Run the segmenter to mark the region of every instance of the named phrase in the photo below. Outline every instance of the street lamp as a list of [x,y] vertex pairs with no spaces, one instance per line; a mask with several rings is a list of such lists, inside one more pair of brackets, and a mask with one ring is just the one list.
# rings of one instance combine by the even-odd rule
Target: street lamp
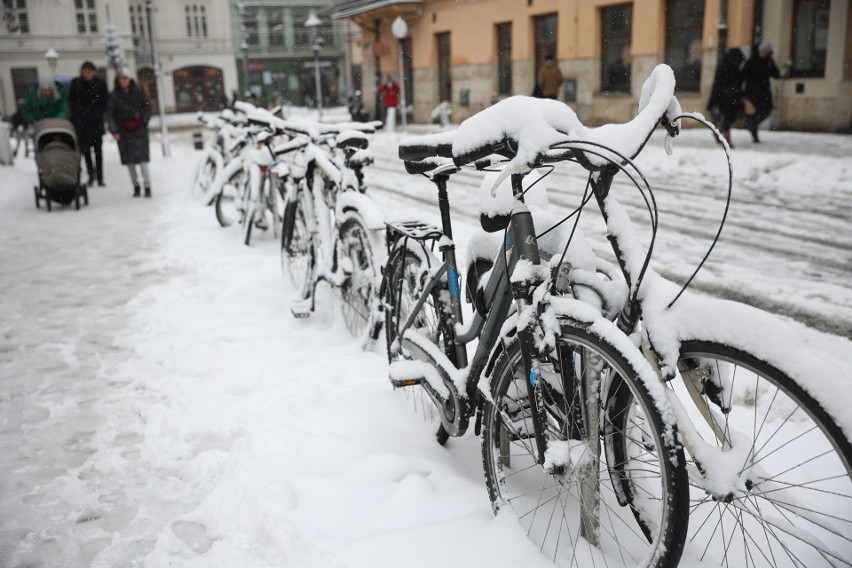
[[319,116],[319,120],[322,120],[322,97],[320,71],[319,52],[323,45],[323,40],[319,33],[318,27],[322,25],[322,21],[318,18],[314,12],[311,12],[304,25],[305,27],[313,30],[314,40],[312,48],[314,55],[314,64],[316,91],[317,108]]
[[403,131],[407,129],[407,105],[406,100],[403,45],[403,40],[408,36],[408,27],[405,21],[398,15],[393,22],[391,28],[392,33],[399,43],[399,71],[400,85],[401,119]]
[[55,77],[55,73],[57,65],[58,60],[60,55],[55,49],[51,47],[45,52],[44,56],[47,61],[52,75]]
[[248,54],[249,46],[247,40],[247,29],[245,23],[245,6],[241,1],[237,5],[240,21],[241,42],[240,47],[242,54],[242,60],[244,89],[247,93],[250,90],[249,85],[249,61]]
[[168,133],[165,114],[165,91],[162,70],[153,22],[153,11],[152,0],[145,0],[146,21],[148,29],[156,80],[158,97],[158,113],[160,124],[162,153],[164,157],[169,157],[170,153]]

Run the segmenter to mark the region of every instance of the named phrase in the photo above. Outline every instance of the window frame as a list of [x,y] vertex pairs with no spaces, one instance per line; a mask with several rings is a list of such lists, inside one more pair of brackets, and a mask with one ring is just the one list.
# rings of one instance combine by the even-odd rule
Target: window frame
[[74,5],[76,29],[78,34],[96,34],[100,33],[97,16],[97,8],[95,0],[76,0]]
[[29,19],[27,9],[26,0],[3,0],[3,9],[10,17],[3,22],[6,34],[30,34]]
[[[790,58],[792,65],[790,69],[790,76],[800,78],[822,78],[826,76],[828,56],[828,42],[830,23],[831,0],[793,0],[792,10],[791,29]],[[813,41],[809,46],[811,52],[816,51],[823,51],[821,66],[817,68],[813,68],[797,70],[796,64],[797,58],[799,33],[798,16],[801,5],[807,3],[817,4],[815,15],[815,23],[819,18],[820,4],[825,3],[825,28],[826,42],[824,50],[816,50]]]
[[452,102],[452,53],[451,32],[447,31],[435,33],[435,40],[437,60],[436,64],[437,72],[437,86],[438,102]]
[[[700,92],[701,86],[701,74],[699,70],[696,83],[687,82],[684,72],[689,61],[690,46],[697,40],[702,52],[699,69],[703,63],[703,37],[704,21],[706,16],[705,5],[705,0],[666,0],[665,4],[664,49],[664,62],[673,69],[676,79],[676,91],[681,92]],[[673,23],[671,16],[674,11],[672,5],[676,3],[687,4],[694,4],[687,7],[686,12],[690,15],[700,12],[701,16],[700,21],[693,23],[696,19],[690,18],[685,22]],[[681,35],[689,37],[689,41],[684,45],[672,43],[674,38]],[[684,54],[683,62],[678,56]]]
[[[622,52],[626,47],[632,51],[633,11],[634,4],[630,2],[619,4],[602,6],[599,11],[600,41],[601,48],[600,65],[601,73],[600,92],[611,94],[624,94],[628,95],[632,93],[632,54],[627,74],[627,83],[625,88],[613,88],[609,81],[608,67],[611,63],[609,58],[607,57],[610,45],[614,43],[619,44],[616,53]],[[627,41],[616,41],[620,36],[613,38],[605,33],[607,27],[607,13],[614,14],[616,10],[622,10],[629,9],[627,20]]]
[[495,23],[495,33],[497,60],[497,95],[513,95],[513,89],[512,33],[512,21]]

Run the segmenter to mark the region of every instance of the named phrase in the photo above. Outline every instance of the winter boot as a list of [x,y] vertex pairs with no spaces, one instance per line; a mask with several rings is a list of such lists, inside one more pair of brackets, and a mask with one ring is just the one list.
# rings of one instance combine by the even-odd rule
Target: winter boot
[[146,185],[144,188],[144,196],[145,198],[149,198],[151,197],[151,193],[150,186]]
[[134,184],[133,195],[133,197],[137,197],[136,198],[140,197],[141,193],[140,191],[140,187],[138,184]]

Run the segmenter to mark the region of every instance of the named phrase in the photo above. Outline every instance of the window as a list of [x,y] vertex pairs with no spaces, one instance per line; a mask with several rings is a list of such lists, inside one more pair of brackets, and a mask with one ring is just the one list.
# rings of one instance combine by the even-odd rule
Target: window
[[95,0],[75,0],[76,21],[78,33],[98,33],[97,16],[95,6]]
[[501,95],[512,95],[512,23],[496,24],[497,48],[497,69],[498,85],[497,92]]
[[279,10],[267,10],[268,22],[269,44],[272,47],[284,47],[284,25],[283,12]]
[[38,74],[36,68],[12,68],[11,71],[12,83],[15,100],[21,99],[25,99],[29,92],[32,86],[37,80]]
[[702,56],[702,34],[704,19],[704,8],[705,0],[667,0],[666,7],[666,33],[665,62],[674,70],[677,91],[698,91],[700,87]]
[[27,11],[26,0],[3,0],[3,8],[2,17],[7,33],[30,33]]
[[452,83],[450,66],[451,64],[450,38],[450,32],[436,33],[436,40],[438,56],[438,97],[439,101],[452,101]]
[[629,93],[631,89],[631,58],[632,4],[601,8],[601,62],[602,92],[618,92]]
[[293,17],[294,37],[294,47],[304,49],[310,48],[312,44],[311,28],[307,28],[303,25],[309,16],[309,11],[305,9],[293,9],[292,13]]
[[825,77],[826,58],[828,39],[830,0],[795,0],[793,15],[793,58],[792,75],[802,77]]
[[143,5],[139,4],[135,5],[131,4],[129,7],[132,35],[140,37],[145,37],[146,33],[146,23],[147,23],[145,10]]
[[406,105],[412,105],[414,101],[414,78],[413,67],[412,46],[412,42],[410,37],[401,40],[401,48],[403,56],[403,68],[404,88]]
[[558,14],[548,14],[534,17],[535,39],[535,77],[538,77],[538,72],[548,55],[556,56],[557,52],[558,28]]
[[292,12],[293,16],[294,36],[294,47],[298,48],[307,49],[311,48],[313,44],[314,32],[323,39],[323,46],[327,47],[335,45],[336,39],[334,32],[333,23],[329,18],[321,18],[322,24],[316,28],[309,28],[304,25],[310,16],[312,10],[306,9],[294,9]]
[[194,4],[185,6],[185,20],[187,37],[194,38],[200,38],[207,37],[207,29],[206,6]]
[[244,39],[248,46],[255,47],[259,46],[259,39],[258,16],[257,11],[253,9],[245,9],[243,19],[244,35]]

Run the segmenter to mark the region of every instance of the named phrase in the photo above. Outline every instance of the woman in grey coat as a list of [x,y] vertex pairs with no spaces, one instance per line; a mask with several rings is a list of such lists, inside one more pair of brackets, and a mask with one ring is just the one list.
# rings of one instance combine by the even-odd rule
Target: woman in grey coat
[[147,125],[152,113],[151,105],[144,92],[131,77],[127,68],[121,68],[116,78],[115,87],[109,98],[106,114],[110,131],[118,143],[122,164],[128,167],[133,185],[133,197],[139,197],[141,193],[136,167],[138,163],[141,174],[145,197],[151,197],[149,167],[149,141]]

